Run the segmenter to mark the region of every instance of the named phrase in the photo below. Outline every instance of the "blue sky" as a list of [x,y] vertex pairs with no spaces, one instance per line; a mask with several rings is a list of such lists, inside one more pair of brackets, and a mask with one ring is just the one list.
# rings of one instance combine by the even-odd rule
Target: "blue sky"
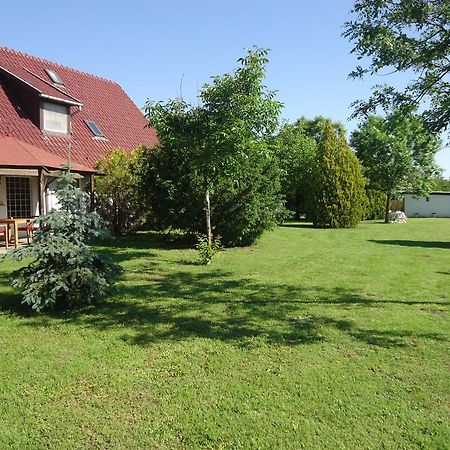
[[[391,77],[378,77],[360,81],[349,80],[347,76],[356,64],[356,58],[350,54],[351,44],[341,37],[343,23],[348,19],[354,0],[225,0],[164,0],[93,1],[81,0],[66,2],[21,0],[4,2],[2,9],[3,20],[0,30],[0,45],[28,53],[113,80],[119,83],[138,106],[142,107],[146,99],[163,100],[179,95],[181,79],[183,98],[194,102],[197,90],[212,76],[231,71],[236,67],[236,60],[244,54],[244,49],[255,45],[271,49],[267,85],[278,92],[278,99],[284,103],[283,118],[292,121],[301,116],[311,117],[323,115],[344,123],[349,132],[357,126],[356,121],[348,122],[350,101],[368,97],[371,85],[391,81]],[[446,176],[450,177],[450,149],[439,152],[437,160],[446,170]],[[400,76],[396,82],[404,83],[408,77]]]

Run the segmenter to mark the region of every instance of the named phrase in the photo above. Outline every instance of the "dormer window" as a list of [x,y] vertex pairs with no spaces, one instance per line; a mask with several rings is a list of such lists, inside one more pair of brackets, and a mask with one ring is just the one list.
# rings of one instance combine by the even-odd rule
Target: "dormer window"
[[100,129],[95,122],[90,120],[86,120],[85,122],[86,124],[94,135],[95,137],[104,138],[105,136],[103,132]]
[[70,130],[69,125],[69,107],[64,105],[54,103],[46,102],[41,102],[41,129],[45,132],[52,134],[69,135]]
[[56,72],[50,69],[45,69],[46,72],[49,77],[53,83],[60,85],[64,85],[63,81],[61,79]]

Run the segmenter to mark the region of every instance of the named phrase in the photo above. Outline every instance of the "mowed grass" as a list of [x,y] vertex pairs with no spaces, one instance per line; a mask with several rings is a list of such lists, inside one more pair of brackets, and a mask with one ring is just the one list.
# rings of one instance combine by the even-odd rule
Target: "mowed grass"
[[352,230],[317,230],[302,224],[290,224],[265,234],[254,247],[226,250],[207,267],[195,265],[196,254],[179,239],[151,233],[115,240],[102,248],[126,269],[115,296],[95,307],[76,313],[33,315],[13,305],[20,300],[6,282],[13,267],[1,262],[0,277],[0,448],[100,448],[131,448],[354,449],[448,449],[449,353],[448,307],[450,290],[450,219],[412,219],[406,224],[367,222]]

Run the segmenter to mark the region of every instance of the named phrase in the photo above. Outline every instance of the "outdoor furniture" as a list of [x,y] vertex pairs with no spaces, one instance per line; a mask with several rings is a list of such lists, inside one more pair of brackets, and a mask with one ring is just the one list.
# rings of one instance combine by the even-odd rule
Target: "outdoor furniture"
[[[19,225],[24,224],[28,227],[32,224],[33,218],[4,218],[0,220],[0,226],[5,224],[8,229],[7,233],[9,234],[9,241],[11,241],[11,229],[13,229],[14,241],[15,248],[17,248],[19,244],[18,234],[19,232]],[[30,238],[29,231],[27,230],[27,240],[29,244]]]
[[30,243],[33,238],[34,231],[38,228],[33,224],[33,219],[27,219],[27,223],[22,225],[18,226],[18,232],[23,231],[27,232],[26,233],[27,239],[27,244],[31,244]]
[[5,241],[5,246],[7,250],[9,247],[9,228],[8,226],[3,224],[4,225],[0,225],[0,236],[2,236],[3,234]]

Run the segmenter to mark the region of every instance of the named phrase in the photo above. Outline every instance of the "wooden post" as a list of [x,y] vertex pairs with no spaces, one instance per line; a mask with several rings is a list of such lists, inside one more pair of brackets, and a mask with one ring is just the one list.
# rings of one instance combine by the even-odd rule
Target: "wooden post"
[[39,169],[39,215],[41,216],[45,214],[45,181],[44,179],[43,168]]
[[95,194],[94,196],[95,189],[95,185],[94,174],[90,174],[89,178],[90,184],[90,193],[91,207],[91,211],[94,211],[95,207]]

